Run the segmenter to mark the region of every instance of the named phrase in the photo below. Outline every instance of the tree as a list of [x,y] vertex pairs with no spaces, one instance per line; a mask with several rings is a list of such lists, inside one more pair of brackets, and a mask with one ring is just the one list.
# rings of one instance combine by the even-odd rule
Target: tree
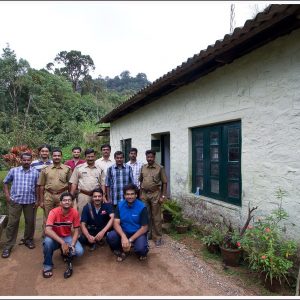
[[[88,76],[90,71],[95,69],[94,63],[92,59],[89,55],[83,55],[80,51],[72,50],[68,52],[66,51],[62,51],[58,53],[54,60],[58,64],[62,64],[65,66],[60,68],[55,68],[54,73],[58,75],[63,75],[72,82],[73,92],[77,91],[79,87],[79,81],[84,80]],[[53,70],[54,63],[48,63],[46,67],[49,70]]]

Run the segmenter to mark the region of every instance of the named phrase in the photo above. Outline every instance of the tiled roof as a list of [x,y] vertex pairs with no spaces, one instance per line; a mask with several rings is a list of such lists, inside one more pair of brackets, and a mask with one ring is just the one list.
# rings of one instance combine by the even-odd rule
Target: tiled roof
[[235,28],[232,34],[226,34],[222,40],[217,40],[214,45],[210,45],[204,50],[190,58],[186,61],[141,90],[100,119],[100,123],[111,122],[148,104],[184,85],[204,76],[218,68],[223,66],[261,46],[275,39],[280,36],[288,34],[293,30],[300,28],[300,4],[273,4],[268,7],[262,12],[257,14],[255,18],[246,21],[243,27]]

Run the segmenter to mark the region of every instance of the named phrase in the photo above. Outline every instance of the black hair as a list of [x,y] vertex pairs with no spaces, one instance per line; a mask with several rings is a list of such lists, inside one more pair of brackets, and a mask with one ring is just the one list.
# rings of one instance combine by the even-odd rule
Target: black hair
[[138,151],[137,148],[132,147],[134,148],[130,148],[129,153],[131,152],[135,152],[137,154]]
[[92,190],[92,195],[96,192],[97,192],[103,195],[104,194],[102,188],[94,188],[96,189]]
[[103,148],[109,148],[111,151],[111,148],[110,144],[103,144],[101,147],[101,152]]
[[122,155],[124,158],[124,153],[121,151],[117,151],[114,153],[114,157],[115,159],[117,155]]
[[54,152],[60,152],[62,156],[62,150],[58,148],[54,148],[51,152],[52,156]]
[[61,194],[59,199],[61,200],[59,201],[62,201],[64,197],[69,196],[70,196],[73,202],[74,198],[74,197],[70,192],[66,191],[67,192],[64,192]]
[[28,152],[22,152],[20,155],[21,160],[24,156],[26,156],[32,158],[32,154]]
[[72,152],[75,150],[79,150],[81,153],[82,151],[81,147],[76,146],[72,148]]
[[51,150],[51,146],[47,144],[42,144],[42,145],[38,147],[38,152],[40,152],[43,148],[47,148],[50,152]]
[[92,153],[95,153],[95,150],[93,148],[89,148],[85,150],[85,153],[84,151],[85,156]]
[[152,155],[156,156],[156,151],[152,150],[147,150],[145,153],[146,157],[148,154],[154,154]]
[[130,190],[134,190],[136,192],[134,193],[138,195],[139,189],[138,191],[138,187],[134,184],[127,184],[129,185],[125,185],[123,189],[124,196],[126,192],[126,191]]

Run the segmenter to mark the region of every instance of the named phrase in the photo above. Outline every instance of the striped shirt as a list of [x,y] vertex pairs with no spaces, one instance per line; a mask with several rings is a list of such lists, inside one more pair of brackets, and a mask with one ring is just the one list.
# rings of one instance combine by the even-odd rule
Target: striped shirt
[[50,159],[45,162],[42,160],[34,160],[31,164],[31,166],[37,170],[37,171],[41,172],[42,169],[47,166],[53,163],[54,162]]
[[107,169],[107,173],[105,182],[106,184],[110,189],[110,195],[112,203],[115,205],[124,198],[123,195],[123,189],[125,185],[135,182],[133,180],[133,175],[132,168],[126,164],[123,164],[121,168],[118,168],[116,164],[114,164]]
[[136,163],[131,163],[129,160],[126,164],[130,166],[131,166],[133,173],[133,177],[134,183],[139,189],[140,187],[139,177],[141,170],[141,169],[143,165],[143,163],[139,161],[134,162]]
[[39,175],[39,172],[35,169],[31,167],[27,170],[20,166],[11,169],[3,181],[5,184],[12,183],[10,194],[11,200],[16,203],[21,204],[31,204],[36,202],[36,188]]

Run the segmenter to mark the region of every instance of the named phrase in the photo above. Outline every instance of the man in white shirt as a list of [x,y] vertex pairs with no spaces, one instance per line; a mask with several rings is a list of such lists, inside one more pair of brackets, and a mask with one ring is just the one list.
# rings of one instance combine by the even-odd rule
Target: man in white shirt
[[132,167],[133,173],[134,184],[140,189],[140,186],[139,177],[143,164],[141,161],[137,161],[137,148],[131,148],[129,152],[129,157],[130,159],[126,164]]
[[109,144],[103,144],[101,147],[102,157],[96,160],[95,163],[96,166],[101,168],[104,172],[104,178],[106,177],[107,169],[115,163],[110,159],[111,147]]

